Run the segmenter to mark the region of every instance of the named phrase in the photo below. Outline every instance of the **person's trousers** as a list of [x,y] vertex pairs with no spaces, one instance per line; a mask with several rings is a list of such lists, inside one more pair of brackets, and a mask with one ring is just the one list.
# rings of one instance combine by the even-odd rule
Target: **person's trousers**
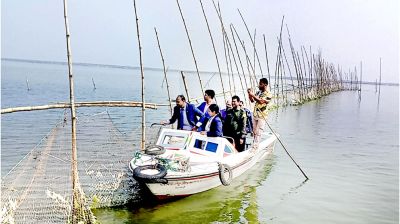
[[265,126],[266,122],[265,118],[253,117],[253,125],[254,137],[254,141],[255,143],[259,143],[261,136],[261,135],[264,131]]

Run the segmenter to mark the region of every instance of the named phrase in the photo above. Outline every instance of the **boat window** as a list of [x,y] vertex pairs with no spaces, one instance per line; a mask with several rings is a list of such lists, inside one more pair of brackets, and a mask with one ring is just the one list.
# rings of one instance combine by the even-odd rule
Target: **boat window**
[[185,143],[186,136],[179,136],[169,135],[165,135],[163,140],[162,143],[163,146],[183,147]]
[[224,151],[226,153],[232,153],[232,149],[228,146],[225,146]]
[[203,150],[205,148],[206,142],[207,141],[196,139],[195,141],[194,148],[201,149]]
[[208,142],[206,146],[205,150],[211,152],[216,152],[218,147],[218,144],[217,143],[209,142]]

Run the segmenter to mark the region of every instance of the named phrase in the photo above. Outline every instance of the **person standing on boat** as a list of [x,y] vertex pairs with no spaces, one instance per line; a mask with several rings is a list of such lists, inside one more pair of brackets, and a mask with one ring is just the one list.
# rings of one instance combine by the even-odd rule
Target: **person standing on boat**
[[222,123],[219,112],[219,108],[217,104],[212,104],[208,107],[208,111],[207,112],[209,116],[209,118],[206,118],[207,121],[204,128],[204,131],[201,132],[201,134],[206,135],[209,137],[221,137],[223,136],[222,127]]
[[268,80],[265,78],[261,78],[259,82],[259,87],[258,85],[259,90],[254,94],[252,90],[250,89],[247,90],[249,98],[249,99],[252,103],[255,102],[255,104],[253,114],[253,125],[254,139],[254,143],[259,143],[261,137],[261,133],[265,130],[264,129],[266,123],[267,113],[267,105],[270,101],[272,97],[270,93],[267,89],[268,85]]
[[252,134],[253,134],[253,121],[252,117],[253,119],[252,113],[249,109],[244,106],[244,102],[242,101],[240,101],[240,108],[244,110],[246,113],[247,120],[246,121],[246,132]]
[[197,108],[204,113],[207,118],[209,118],[209,116],[207,112],[208,107],[215,102],[214,101],[215,94],[214,90],[208,89],[209,90],[205,90],[204,97],[204,102],[201,103]]
[[233,138],[234,140],[235,147],[239,152],[244,151],[245,145],[246,131],[245,126],[246,128],[246,112],[240,108],[240,98],[236,95],[232,97],[232,109],[228,110],[226,116],[224,120],[223,131],[224,136],[227,136]]
[[[178,120],[178,125],[177,129],[182,130],[196,130],[202,125],[201,121],[204,120],[204,113],[203,113],[193,104],[187,103],[185,97],[182,95],[178,95],[176,99],[176,106],[174,107],[174,111],[172,117],[167,121],[161,121],[161,124],[171,124],[175,123],[176,120]],[[196,118],[200,116],[200,119]]]
[[222,120],[223,122],[226,116],[226,112],[230,109],[232,109],[232,104],[230,99],[229,98],[226,102],[226,108],[221,110],[220,109],[220,113]]
[[[204,119],[209,118],[210,118],[209,114],[207,112],[210,105],[214,103],[214,100],[215,94],[214,90],[208,89],[209,90],[205,90],[204,97],[204,102],[203,102],[197,107],[200,111],[204,113],[205,116]],[[202,127],[201,126],[199,131],[203,131]],[[203,123],[205,123],[205,121],[201,120],[199,120]]]

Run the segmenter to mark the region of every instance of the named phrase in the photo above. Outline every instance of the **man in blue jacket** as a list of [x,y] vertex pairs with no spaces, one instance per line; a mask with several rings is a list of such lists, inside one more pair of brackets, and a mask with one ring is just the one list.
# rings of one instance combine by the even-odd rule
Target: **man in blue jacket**
[[[203,113],[193,104],[187,103],[185,97],[182,95],[178,95],[176,99],[176,105],[174,108],[173,116],[167,121],[162,121],[161,124],[171,124],[175,123],[176,120],[178,120],[178,127],[176,127],[180,130],[195,130],[203,124],[200,121],[204,120],[204,113]],[[200,117],[198,121],[197,116]]]
[[207,112],[208,107],[212,104],[214,103],[215,91],[210,89],[206,89],[204,95],[204,102],[203,102],[197,107],[200,111],[204,113],[206,118],[208,118],[210,117]]
[[209,116],[210,117],[206,119],[207,121],[203,129],[204,131],[201,132],[201,134],[206,135],[209,137],[221,137],[223,136],[222,127],[222,122],[220,118],[218,105],[214,104],[212,104],[208,107],[208,111],[207,112]]
[[[208,109],[209,106],[214,103],[214,100],[215,94],[214,90],[208,89],[206,89],[204,95],[204,102],[203,102],[197,107],[200,111],[204,113],[204,119],[206,119],[210,118],[209,114],[207,113]],[[201,128],[197,131],[204,131],[203,127],[199,127]],[[201,119],[198,121],[201,121],[204,125],[205,121]]]

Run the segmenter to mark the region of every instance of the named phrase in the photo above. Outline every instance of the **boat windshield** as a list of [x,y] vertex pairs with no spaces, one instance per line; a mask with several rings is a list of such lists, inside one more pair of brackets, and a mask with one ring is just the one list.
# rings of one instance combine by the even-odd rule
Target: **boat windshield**
[[186,140],[188,136],[186,135],[179,135],[165,134],[161,142],[161,146],[168,147],[173,147],[182,148],[185,146]]

